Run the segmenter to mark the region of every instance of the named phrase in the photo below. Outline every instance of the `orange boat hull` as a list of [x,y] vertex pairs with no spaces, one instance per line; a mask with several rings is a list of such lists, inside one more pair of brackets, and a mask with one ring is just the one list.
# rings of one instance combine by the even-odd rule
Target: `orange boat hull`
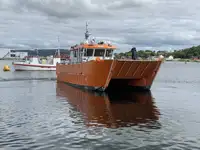
[[149,90],[160,67],[161,63],[161,61],[150,61],[118,60],[102,60],[98,61],[91,61],[78,64],[57,64],[56,69],[57,81],[59,82],[63,82],[68,83],[72,85],[83,87],[88,89],[97,90],[103,91],[109,88],[135,87]]
[[153,98],[150,91],[141,92],[127,91],[117,92],[119,93],[113,92],[104,93],[91,92],[72,87],[62,83],[57,83],[57,87],[56,90],[57,96],[63,97],[73,106],[80,112],[84,115],[84,123],[88,126],[102,126],[110,128],[114,128],[130,126],[135,125],[142,123],[149,123],[158,122],[160,113],[158,109],[155,105]]

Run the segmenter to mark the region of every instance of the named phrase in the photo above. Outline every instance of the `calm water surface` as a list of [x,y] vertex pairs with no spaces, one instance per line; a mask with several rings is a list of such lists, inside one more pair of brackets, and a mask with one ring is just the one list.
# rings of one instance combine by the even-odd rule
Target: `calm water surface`
[[70,87],[64,84],[57,84],[55,78],[55,72],[12,72],[3,72],[2,68],[4,64],[11,64],[11,61],[0,61],[0,120],[0,149],[90,149],[109,149],[138,149],[142,150],[157,149],[200,149],[200,98],[200,64],[196,63],[179,63],[173,62],[163,63],[159,73],[152,87],[151,92],[140,93],[138,92],[128,92],[104,93],[100,95],[97,93],[93,93]]

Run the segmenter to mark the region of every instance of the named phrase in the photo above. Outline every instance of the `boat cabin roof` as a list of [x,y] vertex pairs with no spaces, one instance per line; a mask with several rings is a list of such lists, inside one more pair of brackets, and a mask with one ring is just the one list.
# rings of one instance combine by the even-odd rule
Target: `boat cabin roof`
[[116,49],[116,46],[114,46],[110,44],[81,44],[79,45],[71,46],[70,51],[72,51],[77,50],[82,48],[85,49],[114,49],[112,50]]

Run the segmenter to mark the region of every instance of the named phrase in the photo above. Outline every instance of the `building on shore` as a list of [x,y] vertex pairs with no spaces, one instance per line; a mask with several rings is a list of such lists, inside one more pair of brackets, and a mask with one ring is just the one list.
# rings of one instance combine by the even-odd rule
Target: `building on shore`
[[[55,55],[57,54],[57,50],[59,49],[43,49],[27,50],[29,49],[25,50],[21,50],[19,49],[13,50],[14,49],[10,50],[1,58],[6,59],[22,59],[26,57],[33,56],[46,57],[51,55]],[[61,58],[62,57],[68,57],[69,55],[69,51],[66,49],[60,49]]]

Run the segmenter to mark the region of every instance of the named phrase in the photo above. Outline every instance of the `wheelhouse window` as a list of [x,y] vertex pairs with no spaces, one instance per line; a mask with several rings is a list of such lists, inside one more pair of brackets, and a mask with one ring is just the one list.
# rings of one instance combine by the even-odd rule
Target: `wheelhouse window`
[[105,49],[95,49],[95,51],[94,56],[98,56],[103,57],[105,52]]
[[83,53],[84,49],[82,47],[80,50],[80,53]]
[[74,57],[77,57],[77,50],[74,50],[73,53],[74,53]]
[[86,54],[85,52],[86,56],[93,56],[93,49],[86,49]]
[[80,50],[80,57],[84,56],[85,55],[85,51],[82,47]]
[[14,54],[9,55],[12,57],[16,57],[16,55]]
[[113,51],[113,49],[107,49],[106,52],[106,57],[112,57]]

